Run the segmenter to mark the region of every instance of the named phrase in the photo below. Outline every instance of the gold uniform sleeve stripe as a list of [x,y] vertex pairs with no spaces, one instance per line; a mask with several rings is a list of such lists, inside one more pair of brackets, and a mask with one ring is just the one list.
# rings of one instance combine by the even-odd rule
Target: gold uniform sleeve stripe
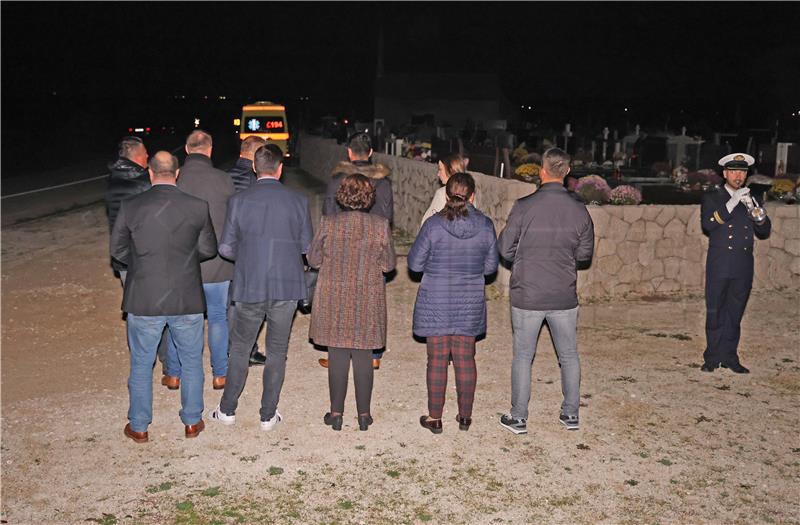
[[715,211],[713,215],[716,220],[719,224],[723,224],[726,222],[722,220],[718,212],[719,211]]

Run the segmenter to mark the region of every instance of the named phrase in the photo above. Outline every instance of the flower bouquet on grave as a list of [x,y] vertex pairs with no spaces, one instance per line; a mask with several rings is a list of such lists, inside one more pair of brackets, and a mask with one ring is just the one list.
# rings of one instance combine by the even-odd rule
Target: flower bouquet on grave
[[637,205],[641,203],[642,197],[641,192],[634,187],[629,185],[620,185],[611,190],[609,196],[611,203],[615,205]]
[[533,183],[539,181],[539,175],[541,167],[540,165],[532,163],[527,163],[521,165],[517,167],[514,171],[515,178],[526,182]]
[[711,187],[717,186],[721,184],[723,180],[713,169],[702,169],[695,172],[690,172],[687,177],[688,184],[692,185],[692,189],[700,190],[698,189],[707,190]]
[[588,204],[604,204],[609,202],[611,189],[604,178],[596,174],[592,174],[580,178],[575,187],[575,192],[579,194]]
[[785,178],[775,178],[768,193],[771,198],[785,202],[790,204],[795,202],[797,198],[795,183],[791,179]]
[[679,166],[672,170],[671,180],[674,184],[680,187],[684,187],[688,181],[688,169],[683,166]]
[[521,162],[521,159],[529,154],[529,152],[523,145],[519,145],[516,149],[514,149],[511,155],[512,162],[517,163]]

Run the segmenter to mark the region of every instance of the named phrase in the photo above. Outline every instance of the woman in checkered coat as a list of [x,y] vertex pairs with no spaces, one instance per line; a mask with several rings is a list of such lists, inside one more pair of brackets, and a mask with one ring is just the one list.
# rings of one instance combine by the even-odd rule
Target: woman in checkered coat
[[424,273],[414,306],[413,330],[416,335],[427,338],[428,363],[427,368],[428,414],[420,417],[420,424],[434,433],[442,433],[442,416],[447,380],[448,359],[452,359],[455,370],[459,412],[456,418],[462,431],[470,427],[477,374],[475,362],[475,338],[486,331],[485,275],[496,273],[499,258],[496,248],[496,234],[492,221],[472,206],[476,183],[468,173],[456,173],[446,182],[446,207],[425,221],[408,255],[408,266],[411,271]]
[[315,294],[308,336],[317,344],[329,347],[328,371],[331,409],[324,417],[324,422],[341,431],[350,364],[352,360],[359,425],[360,430],[367,430],[372,421],[370,406],[373,381],[372,351],[385,346],[387,321],[384,273],[394,269],[396,260],[389,222],[385,217],[367,212],[375,199],[375,189],[363,174],[351,174],[345,178],[336,193],[336,198],[344,212],[324,217],[306,255],[310,266],[320,269]]

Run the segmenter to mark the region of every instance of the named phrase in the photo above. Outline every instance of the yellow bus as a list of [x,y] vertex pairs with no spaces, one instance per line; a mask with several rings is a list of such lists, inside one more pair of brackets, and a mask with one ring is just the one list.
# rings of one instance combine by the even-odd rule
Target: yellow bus
[[290,154],[288,149],[289,133],[285,110],[285,106],[266,101],[259,101],[242,106],[242,116],[238,123],[233,123],[239,126],[239,139],[243,140],[250,136],[259,136],[269,143],[277,145],[287,158]]

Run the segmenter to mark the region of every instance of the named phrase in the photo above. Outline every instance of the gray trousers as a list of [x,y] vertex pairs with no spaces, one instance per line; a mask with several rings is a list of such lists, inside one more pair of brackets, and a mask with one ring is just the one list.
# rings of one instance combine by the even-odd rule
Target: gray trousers
[[220,404],[222,412],[229,415],[235,414],[239,398],[247,380],[250,353],[262,324],[266,318],[266,360],[263,372],[263,387],[260,413],[261,421],[268,421],[274,417],[277,407],[285,375],[289,339],[294,315],[297,307],[297,300],[291,301],[269,301],[257,303],[236,302],[229,310],[229,360],[225,386]]
[[558,357],[561,373],[561,383],[564,400],[561,406],[561,413],[578,416],[580,399],[580,362],[577,350],[576,334],[578,307],[567,310],[539,311],[520,309],[512,306],[511,311],[513,335],[512,386],[512,403],[511,416],[517,419],[528,419],[528,406],[531,394],[531,372],[542,322],[547,321]]

